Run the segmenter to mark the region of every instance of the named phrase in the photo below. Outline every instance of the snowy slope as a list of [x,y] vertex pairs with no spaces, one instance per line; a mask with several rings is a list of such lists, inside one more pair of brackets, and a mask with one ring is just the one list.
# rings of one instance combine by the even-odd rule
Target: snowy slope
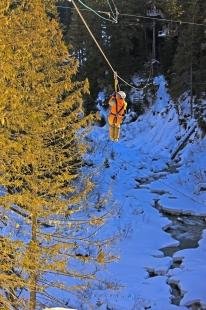
[[[199,248],[184,250],[175,253],[173,257],[165,256],[160,249],[171,246],[176,248],[179,242],[165,232],[165,228],[171,223],[169,219],[163,215],[165,210],[170,213],[206,216],[206,194],[204,187],[206,180],[206,164],[204,160],[206,145],[206,140],[201,138],[192,119],[187,129],[180,126],[175,108],[167,93],[165,79],[161,76],[154,80],[158,86],[157,98],[150,109],[136,121],[122,126],[121,139],[117,144],[108,140],[108,126],[101,127],[96,126],[88,138],[92,146],[92,153],[88,154],[87,161],[92,162],[97,186],[96,190],[102,193],[112,192],[110,203],[112,208],[114,204],[119,207],[118,216],[113,220],[112,229],[116,228],[125,232],[120,241],[113,249],[120,255],[120,260],[106,267],[102,273],[102,278],[118,284],[122,288],[115,291],[92,290],[93,297],[96,302],[93,309],[116,309],[120,310],[139,309],[165,310],[174,309],[185,309],[196,302],[200,309],[205,309],[206,299],[206,287],[204,283],[205,267],[205,237],[199,244]],[[173,161],[171,158],[181,141],[189,134],[189,142],[178,152]],[[180,268],[174,268],[174,262],[177,257],[181,256],[181,264]],[[179,288],[179,299],[175,297],[174,283]],[[191,136],[188,132],[194,127]]]
[[[206,214],[206,164],[205,160],[206,140],[202,138],[194,120],[190,120],[187,127],[179,125],[177,112],[167,92],[167,86],[163,76],[159,76],[155,80],[158,89],[156,98],[147,112],[135,121],[130,122],[131,115],[128,115],[121,129],[121,138],[118,143],[110,141],[108,135],[108,126],[101,127],[95,126],[87,137],[90,147],[82,172],[92,176],[96,186],[90,199],[95,206],[96,198],[106,197],[106,202],[113,216],[99,233],[103,239],[113,233],[117,235],[115,242],[108,245],[108,254],[119,256],[118,260],[104,266],[98,271],[97,276],[101,280],[77,296],[62,290],[61,297],[65,302],[65,308],[54,308],[54,310],[67,309],[66,305],[78,310],[142,310],[146,309],[157,310],[187,309],[198,310],[206,310],[206,287],[205,283],[206,271]],[[18,215],[12,213],[11,223],[2,230],[2,234],[16,233],[16,221],[19,225],[19,233],[22,226],[21,219]],[[49,289],[51,296],[58,296],[59,292],[53,288]],[[107,112],[99,104],[100,113],[106,117]],[[133,94],[140,98],[143,92]],[[67,281],[61,276],[58,281]],[[81,270],[87,267],[82,263]],[[57,303],[50,306],[58,307]],[[104,94],[99,95],[99,101]],[[28,236],[31,233],[27,228]]]

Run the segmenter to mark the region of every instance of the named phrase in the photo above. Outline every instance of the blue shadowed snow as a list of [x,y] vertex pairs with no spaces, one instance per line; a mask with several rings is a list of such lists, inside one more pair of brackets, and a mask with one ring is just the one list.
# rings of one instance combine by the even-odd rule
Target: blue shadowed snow
[[[108,252],[119,256],[119,260],[111,263],[98,272],[98,276],[103,281],[86,292],[84,303],[66,291],[62,291],[61,298],[75,309],[82,310],[98,309],[103,310],[109,309],[118,310],[141,310],[148,309],[155,310],[186,309],[196,301],[202,304],[202,309],[206,309],[206,287],[205,283],[206,271],[206,231],[204,231],[198,248],[184,250],[176,252],[173,257],[167,256],[160,249],[171,246],[176,247],[180,243],[163,230],[172,222],[155,208],[156,204],[168,212],[193,214],[206,216],[206,164],[205,159],[206,139],[200,139],[201,133],[196,129],[194,120],[190,121],[188,128],[179,125],[177,112],[167,92],[167,86],[163,76],[158,76],[154,81],[158,88],[156,98],[147,112],[132,123],[125,122],[121,129],[121,138],[118,143],[110,142],[108,135],[108,125],[101,127],[95,126],[87,138],[91,145],[91,149],[84,160],[92,165],[83,167],[83,172],[93,175],[93,179],[96,184],[92,199],[99,194],[108,196],[107,204],[114,216],[101,231],[101,237],[105,238],[114,233],[119,233],[119,237],[113,245],[108,245]],[[1,232],[2,237],[11,234],[14,240],[21,238],[27,242],[31,233],[28,223],[19,216],[11,212],[8,226],[2,225]],[[174,303],[174,296],[170,283],[177,284],[183,294],[178,302]],[[172,156],[193,127],[189,140],[172,160]],[[98,95],[100,114],[106,118],[107,112],[102,108],[100,101],[105,101],[104,92]],[[174,268],[172,260],[176,257],[181,257],[182,263],[180,268]],[[86,267],[83,263],[75,266],[75,262],[70,260],[70,268],[77,267],[83,272]],[[58,298],[59,291],[54,288],[48,288],[48,292],[54,297]],[[56,280],[57,276],[51,273],[46,275],[48,280]],[[182,109],[187,112],[187,97],[183,102]],[[67,278],[62,275],[58,279],[66,284]],[[69,284],[77,284],[78,280],[72,279]],[[21,232],[22,227],[28,232],[25,236]],[[3,216],[7,217],[7,211],[1,210]],[[54,228],[44,228],[49,231]],[[5,193],[1,187],[1,194]],[[52,308],[58,310],[63,308]]]
[[[179,144],[195,123],[191,120],[189,124],[190,128],[185,128],[179,125],[177,113],[166,89],[167,85],[163,76],[159,76],[154,80],[158,87],[157,98],[148,111],[134,122],[125,124],[121,127],[121,138],[118,143],[110,142],[108,136],[108,126],[101,128],[96,126],[90,135],[92,146],[92,152],[87,159],[91,161],[96,172],[97,189],[103,193],[109,191],[113,194],[110,203],[119,206],[119,216],[113,221],[116,227],[124,229],[125,234],[120,242],[116,246],[116,251],[120,256],[119,261],[111,264],[102,272],[102,277],[119,284],[122,288],[114,293],[108,292],[93,291],[93,298],[103,302],[100,309],[105,309],[105,297],[110,308],[119,310],[134,309],[150,309],[154,310],[167,309],[187,309],[186,306],[198,300],[204,305],[206,301],[206,287],[204,283],[205,266],[204,262],[206,257],[204,252],[205,242],[200,242],[199,248],[182,252],[184,267],[172,270],[172,258],[164,256],[159,249],[168,246],[177,246],[178,242],[162,229],[171,222],[161,215],[153,206],[158,201],[162,208],[169,211],[187,213],[199,215],[206,215],[206,191],[201,191],[200,182],[204,188],[206,181],[206,164],[205,160],[206,140],[201,140],[197,128],[191,135],[188,142],[172,161],[171,156],[177,148]],[[184,292],[184,296],[178,305],[172,304],[171,288],[168,283],[170,275],[175,278]],[[194,272],[189,272],[195,264],[199,264]],[[155,275],[151,277],[151,271],[155,271]],[[193,253],[190,260],[188,253]]]

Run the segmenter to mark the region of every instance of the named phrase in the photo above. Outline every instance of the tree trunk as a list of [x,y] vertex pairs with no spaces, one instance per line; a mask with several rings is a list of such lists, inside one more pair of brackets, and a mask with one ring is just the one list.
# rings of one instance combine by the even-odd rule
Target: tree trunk
[[156,63],[155,59],[156,61],[156,23],[154,19],[153,21],[153,25],[152,23],[153,31],[152,29],[153,33],[152,46],[152,76],[154,76],[154,67]]
[[[37,277],[36,259],[35,253],[32,248],[31,258],[33,262],[34,266],[35,267],[31,270],[30,277],[31,288],[30,292],[29,309],[30,310],[35,310],[36,308],[36,299],[37,283],[38,275]],[[36,244],[37,242],[37,218],[36,214],[34,215],[32,215],[32,229],[31,244]]]

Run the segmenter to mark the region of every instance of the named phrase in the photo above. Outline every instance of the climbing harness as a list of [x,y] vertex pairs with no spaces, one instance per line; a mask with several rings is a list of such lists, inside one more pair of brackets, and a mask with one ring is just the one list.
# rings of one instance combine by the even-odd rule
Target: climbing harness
[[[130,87],[138,91],[142,90],[148,85],[151,75],[151,71],[150,73],[149,80],[147,81],[145,86],[141,88],[138,88],[124,80],[121,76],[119,76],[108,59],[98,42],[95,37],[87,23],[76,4],[74,0],[67,0],[72,3],[78,14],[96,45],[107,63],[112,71],[114,76],[114,83],[115,93],[117,93],[120,89],[118,81],[118,79]],[[118,112],[118,104],[116,100],[116,113],[114,118],[112,121],[111,118],[112,114],[110,113],[108,120],[110,125],[110,138],[115,141],[118,141],[120,132],[120,125],[122,121],[122,119],[124,115],[122,114],[121,116],[120,112],[124,109],[124,104]],[[117,9],[116,12],[117,14]]]
[[[122,102],[122,105],[119,109],[118,101],[116,97],[116,93],[114,97],[113,97],[115,101],[115,111],[112,111],[112,107],[109,114],[114,116],[113,123],[115,125],[117,124],[118,116],[123,117],[124,115],[124,102]],[[122,113],[123,110],[123,115]]]

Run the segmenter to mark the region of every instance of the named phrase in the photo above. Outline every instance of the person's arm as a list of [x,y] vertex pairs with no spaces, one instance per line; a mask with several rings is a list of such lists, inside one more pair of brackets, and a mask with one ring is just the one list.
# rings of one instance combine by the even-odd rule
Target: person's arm
[[112,105],[116,103],[116,102],[114,97],[111,97],[108,103],[110,106],[114,106]]

